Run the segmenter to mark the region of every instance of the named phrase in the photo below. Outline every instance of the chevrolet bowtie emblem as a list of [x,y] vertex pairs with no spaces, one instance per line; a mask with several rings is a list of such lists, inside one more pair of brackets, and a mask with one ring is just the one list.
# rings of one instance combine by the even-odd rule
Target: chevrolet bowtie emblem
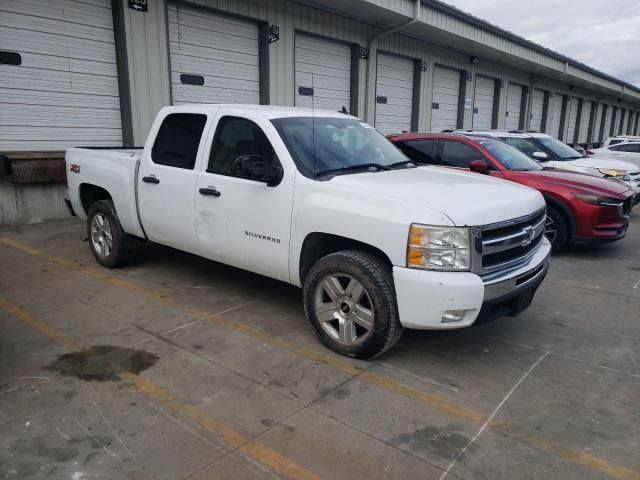
[[523,228],[523,233],[525,236],[521,243],[521,246],[527,246],[531,244],[534,238],[535,232],[532,226],[527,226]]

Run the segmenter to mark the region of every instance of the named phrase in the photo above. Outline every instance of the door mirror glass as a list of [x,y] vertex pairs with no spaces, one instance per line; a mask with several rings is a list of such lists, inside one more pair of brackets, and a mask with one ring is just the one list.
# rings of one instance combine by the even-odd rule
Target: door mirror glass
[[549,156],[544,152],[538,151],[532,153],[532,156],[535,160],[540,161],[545,161],[549,160]]
[[478,159],[479,160],[474,160],[470,162],[469,166],[470,170],[479,173],[487,174],[488,173],[490,169],[490,165],[489,164],[486,160]]

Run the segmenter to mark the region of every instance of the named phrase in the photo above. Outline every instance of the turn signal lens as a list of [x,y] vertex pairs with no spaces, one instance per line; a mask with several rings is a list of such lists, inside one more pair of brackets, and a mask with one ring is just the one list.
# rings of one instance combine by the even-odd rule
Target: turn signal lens
[[412,224],[409,232],[407,252],[407,266],[413,268],[450,271],[469,271],[471,262],[470,249],[470,233],[468,227],[447,227]]

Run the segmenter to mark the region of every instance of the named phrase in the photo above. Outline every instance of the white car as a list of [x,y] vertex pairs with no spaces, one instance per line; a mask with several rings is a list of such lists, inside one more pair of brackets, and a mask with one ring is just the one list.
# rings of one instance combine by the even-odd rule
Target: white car
[[589,156],[595,160],[602,158],[610,158],[625,161],[634,164],[640,171],[640,139],[637,141],[626,141],[603,147],[596,149],[592,149],[588,151]]
[[479,320],[515,315],[527,308],[548,270],[551,246],[544,236],[545,202],[538,190],[469,172],[417,166],[375,129],[356,118],[334,112],[250,105],[189,105],[163,108],[157,115],[143,150],[71,148],[65,153],[71,210],[87,220],[89,245],[98,263],[113,269],[133,257],[139,239],[146,239],[302,287],[305,313],[323,343],[339,353],[359,358],[373,358],[394,346],[404,328],[445,329],[467,327]]
[[605,147],[622,143],[629,142],[635,142],[640,141],[640,136],[617,135],[619,136],[611,137],[607,138],[602,146]]
[[471,134],[498,138],[521,151],[531,158],[541,163],[543,166],[592,175],[605,178],[614,178],[624,182],[640,194],[640,166],[625,160],[609,155],[586,156],[551,136],[543,133],[522,131],[512,131],[496,130],[474,131],[457,130],[456,133],[465,134]]

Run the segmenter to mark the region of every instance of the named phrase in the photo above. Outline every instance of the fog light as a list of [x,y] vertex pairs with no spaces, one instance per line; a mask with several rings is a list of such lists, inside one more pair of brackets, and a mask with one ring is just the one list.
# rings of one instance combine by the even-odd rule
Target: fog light
[[468,310],[448,310],[444,312],[440,322],[445,323],[456,322],[462,320]]

